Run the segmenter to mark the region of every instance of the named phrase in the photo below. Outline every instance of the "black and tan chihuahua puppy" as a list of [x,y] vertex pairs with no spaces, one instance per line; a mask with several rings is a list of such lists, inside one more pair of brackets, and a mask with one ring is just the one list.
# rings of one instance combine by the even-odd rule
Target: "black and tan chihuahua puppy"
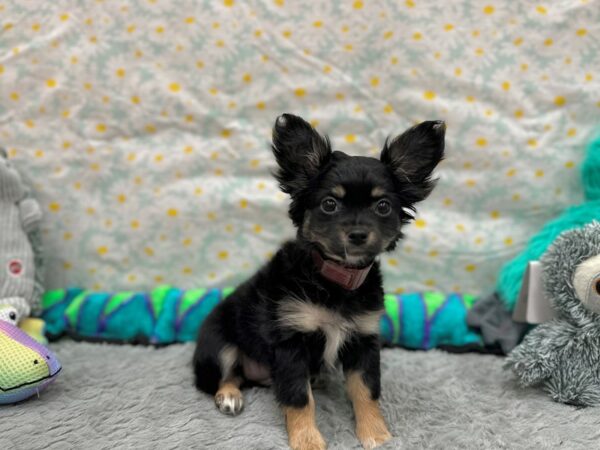
[[375,259],[380,253],[391,250],[402,236],[401,227],[412,219],[416,203],[426,198],[434,186],[431,173],[444,156],[445,123],[438,121],[423,122],[384,144],[380,159],[348,155],[331,149],[330,142],[299,116],[284,114],[277,118],[274,128],[272,147],[278,166],[275,175],[283,191],[291,196],[289,214],[297,230],[297,239],[285,243],[268,263],[251,278],[242,284],[208,316],[200,330],[193,362],[197,388],[212,395],[219,410],[226,414],[238,414],[243,406],[241,387],[248,384],[272,385],[285,415],[290,447],[297,450],[323,449],[327,446],[316,425],[315,407],[310,380],[324,368],[341,363],[346,379],[346,386],[355,414],[357,436],[364,448],[373,448],[391,438],[379,406],[380,388],[380,362],[379,321],[383,308],[383,290],[379,264]]

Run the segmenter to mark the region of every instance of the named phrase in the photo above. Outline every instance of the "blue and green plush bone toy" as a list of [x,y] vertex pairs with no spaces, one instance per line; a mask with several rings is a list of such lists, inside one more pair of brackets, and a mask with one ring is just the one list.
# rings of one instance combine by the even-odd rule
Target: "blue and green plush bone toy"
[[[153,344],[167,344],[195,340],[199,326],[214,307],[232,292],[232,288],[182,290],[167,285],[158,287],[150,292],[122,292],[116,293],[94,292],[77,289],[59,290],[47,292],[42,299],[43,311],[47,334],[56,337],[66,334],[78,339],[118,342],[135,342]],[[459,294],[446,294],[428,292],[409,294],[386,294],[385,299],[385,312],[380,319],[381,337],[384,344],[401,346],[417,349],[427,349],[443,346],[451,347],[480,346],[480,336],[467,327],[465,317],[475,300],[474,296]]]

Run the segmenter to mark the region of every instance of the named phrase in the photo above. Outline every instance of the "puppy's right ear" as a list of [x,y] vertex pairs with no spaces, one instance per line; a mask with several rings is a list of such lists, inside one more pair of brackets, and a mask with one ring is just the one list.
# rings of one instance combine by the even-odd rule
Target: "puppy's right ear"
[[308,123],[300,117],[289,114],[283,114],[276,119],[272,136],[272,149],[279,167],[273,174],[278,181],[283,192],[293,195],[307,186],[310,180],[317,175],[322,167],[327,163],[331,156],[331,147],[328,138],[322,136]]
[[403,195],[410,203],[416,203],[426,198],[435,186],[435,180],[431,179],[433,170],[443,158],[444,154],[446,124],[442,121],[426,121],[409,129],[389,142],[387,140],[379,160],[390,168],[402,187]]

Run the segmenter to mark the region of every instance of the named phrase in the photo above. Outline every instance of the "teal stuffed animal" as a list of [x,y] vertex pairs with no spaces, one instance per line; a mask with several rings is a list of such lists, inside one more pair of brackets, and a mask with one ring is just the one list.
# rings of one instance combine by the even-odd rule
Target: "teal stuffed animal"
[[41,219],[41,210],[37,202],[31,198],[16,169],[10,162],[5,151],[0,148],[0,298],[0,306],[5,305],[13,306],[17,313],[17,322],[28,316],[39,303],[40,294],[42,290],[39,281],[40,272],[36,270],[36,256],[29,237],[35,235]]
[[512,260],[505,264],[500,271],[496,289],[506,308],[510,310],[514,308],[521,286],[524,274],[529,262],[539,260],[549,247],[563,231],[581,228],[595,220],[600,220],[600,136],[588,145],[586,158],[583,164],[581,173],[585,199],[582,204],[568,208],[558,217],[545,224],[539,232],[531,238],[524,250]]

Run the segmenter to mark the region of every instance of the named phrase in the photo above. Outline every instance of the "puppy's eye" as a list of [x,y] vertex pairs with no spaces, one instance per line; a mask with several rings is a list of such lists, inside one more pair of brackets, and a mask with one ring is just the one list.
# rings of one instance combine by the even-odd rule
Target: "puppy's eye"
[[600,295],[600,279],[597,279],[595,285],[595,290],[598,295]]
[[338,208],[338,203],[335,199],[331,197],[326,197],[321,203],[321,210],[326,213],[328,214],[332,214],[336,212]]
[[391,210],[391,205],[389,201],[385,200],[380,200],[377,204],[375,210],[378,215],[382,216],[386,216],[390,214]]

